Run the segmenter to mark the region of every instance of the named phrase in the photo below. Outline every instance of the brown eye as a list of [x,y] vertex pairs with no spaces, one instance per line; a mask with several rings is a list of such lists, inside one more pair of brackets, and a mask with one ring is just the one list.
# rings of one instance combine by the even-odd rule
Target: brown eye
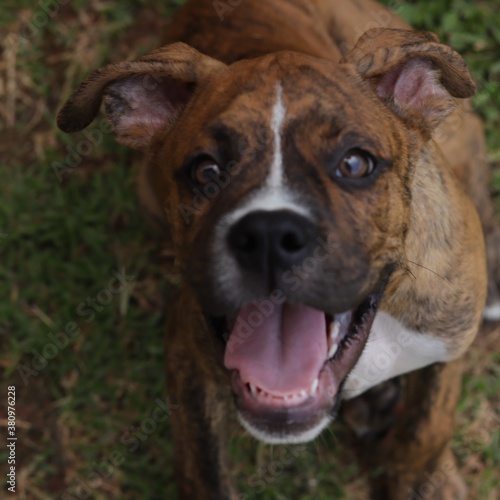
[[369,176],[373,171],[375,167],[375,161],[368,153],[358,150],[350,151],[342,158],[336,172],[335,170],[335,175],[339,177],[355,179]]
[[211,181],[221,173],[220,167],[216,164],[214,160],[210,159],[205,159],[193,167],[192,174],[192,180],[197,183],[201,185],[206,184]]

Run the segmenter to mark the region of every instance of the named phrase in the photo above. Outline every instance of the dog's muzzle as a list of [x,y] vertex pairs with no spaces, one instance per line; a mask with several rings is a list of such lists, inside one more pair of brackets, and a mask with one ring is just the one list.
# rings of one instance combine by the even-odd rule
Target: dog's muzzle
[[324,311],[307,298],[311,285],[305,280],[300,289],[288,294],[281,278],[289,270],[311,256],[321,235],[317,225],[303,215],[286,210],[271,211],[254,211],[244,216],[229,228],[226,235],[226,247],[236,263],[238,272],[245,279],[239,280],[248,296],[248,290],[258,290],[236,310],[213,322],[218,335],[225,339],[224,364],[231,374],[231,382],[240,419],[247,430],[257,438],[270,443],[303,442],[314,438],[333,418],[340,404],[342,385],[360,356],[369,334],[381,295],[383,287],[379,286],[353,308],[339,312]]

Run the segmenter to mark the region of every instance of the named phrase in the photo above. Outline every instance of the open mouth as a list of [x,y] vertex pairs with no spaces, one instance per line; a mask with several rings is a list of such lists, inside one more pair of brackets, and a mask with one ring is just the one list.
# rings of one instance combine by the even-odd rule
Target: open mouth
[[305,305],[268,299],[258,300],[242,307],[234,318],[225,320],[230,333],[225,346],[224,365],[231,373],[231,382],[240,419],[247,430],[257,438],[270,443],[301,442],[313,439],[333,418],[340,403],[342,384],[358,360],[367,341],[382,293],[382,288],[365,299],[357,308],[338,314],[330,314]]

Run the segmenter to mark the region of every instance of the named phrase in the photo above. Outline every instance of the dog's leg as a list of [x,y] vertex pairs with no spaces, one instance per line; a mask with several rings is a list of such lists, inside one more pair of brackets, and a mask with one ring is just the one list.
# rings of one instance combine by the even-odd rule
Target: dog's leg
[[405,376],[402,399],[402,403],[394,406],[399,410],[395,416],[393,429],[377,442],[369,441],[361,444],[361,457],[371,457],[368,463],[364,459],[364,464],[372,471],[382,464],[382,472],[371,479],[372,497],[377,500],[417,500],[421,498],[447,500],[459,500],[465,498],[466,488],[457,470],[456,462],[449,444],[454,431],[454,412],[460,395],[461,377],[461,361],[456,361],[446,364],[435,364]]
[[171,414],[172,433],[175,452],[175,473],[180,499],[195,500],[227,500],[237,498],[230,483],[226,466],[226,441],[227,391],[217,378],[217,368],[214,364],[211,354],[206,348],[211,345],[207,340],[206,326],[201,315],[190,299],[180,299],[170,311],[166,342],[167,366],[167,390],[169,399],[173,407]]

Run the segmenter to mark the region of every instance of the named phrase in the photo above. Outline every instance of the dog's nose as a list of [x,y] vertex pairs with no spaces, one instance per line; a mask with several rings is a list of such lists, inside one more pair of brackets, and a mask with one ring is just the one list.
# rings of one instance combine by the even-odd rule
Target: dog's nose
[[253,211],[245,216],[232,226],[228,234],[228,244],[231,251],[237,260],[240,266],[248,270],[261,273],[265,276],[275,276],[277,272],[284,272],[295,264],[299,264],[309,255],[311,248],[317,237],[317,231],[313,222],[301,215],[290,211],[281,210],[277,211]]

